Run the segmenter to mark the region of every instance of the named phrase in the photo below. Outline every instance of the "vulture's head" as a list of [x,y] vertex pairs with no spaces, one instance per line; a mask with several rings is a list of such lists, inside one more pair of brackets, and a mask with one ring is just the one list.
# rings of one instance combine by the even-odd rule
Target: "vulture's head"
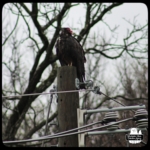
[[61,33],[60,35],[63,36],[69,36],[67,35],[71,36],[73,32],[70,28],[62,28]]

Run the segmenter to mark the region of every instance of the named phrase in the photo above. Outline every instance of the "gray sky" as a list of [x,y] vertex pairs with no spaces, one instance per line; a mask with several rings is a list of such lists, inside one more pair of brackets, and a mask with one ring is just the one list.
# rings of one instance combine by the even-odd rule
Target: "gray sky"
[[[122,18],[126,18],[128,20],[132,21],[134,16],[137,16],[136,20],[141,24],[145,24],[148,19],[148,15],[147,6],[143,3],[126,3],[124,4],[119,6],[112,9],[112,13],[111,14],[107,14],[105,15],[103,20],[112,28],[116,25],[119,25],[119,27],[117,30],[118,34],[119,32],[118,39],[122,39],[126,34],[127,28],[128,28],[132,27]],[[83,27],[84,23],[85,17],[85,13],[84,6],[80,4],[80,5],[71,8],[71,9],[68,14],[68,17],[64,19],[63,24],[64,27],[76,28],[77,29],[73,31],[78,33],[78,32],[77,28],[81,28],[81,22]],[[95,28],[92,28],[92,31],[95,31],[100,33],[104,33],[109,37],[111,36],[109,31],[105,24],[101,22],[100,22],[93,27]],[[7,15],[4,11],[5,19],[6,17],[5,21],[6,23],[8,19],[10,21],[12,28],[16,20],[16,15]],[[23,33],[21,25],[24,24],[23,20],[20,20],[19,28],[18,28],[21,34],[21,37],[25,35],[25,33]],[[35,30],[34,25],[32,29],[32,34],[35,34]],[[32,22],[30,18],[28,22]],[[43,24],[41,20],[40,19],[40,23]],[[118,41],[121,42],[123,41]],[[31,27],[31,24],[30,25]],[[11,32],[11,29],[10,30]]]
[[[119,27],[117,31],[119,32],[119,38],[123,38],[126,34],[126,29],[131,27],[130,26],[123,18],[127,18],[125,19],[132,21],[134,16],[137,16],[136,20],[140,23],[144,23],[143,24],[148,20],[148,15],[147,6],[143,3],[126,3],[124,4],[119,6],[112,9],[112,13],[111,14],[107,14],[104,18],[105,22],[110,25],[111,29],[112,28],[116,25],[119,25]],[[67,26],[68,26],[71,24],[70,28],[77,28],[82,26],[78,23],[81,21],[84,22],[81,24],[84,24],[85,16],[85,12],[83,8],[83,5],[79,5],[71,9],[69,16],[67,20],[65,18],[64,27]],[[94,26],[95,32],[98,29],[99,32],[104,32],[108,34],[109,34],[108,29],[105,24],[104,24],[100,22]],[[79,20],[80,18],[80,21]]]
[[[145,4],[141,3],[126,3],[122,5],[117,7],[116,7],[112,10],[110,14],[105,15],[104,20],[111,27],[109,28],[114,28],[115,25],[119,25],[119,28],[117,29],[118,37],[117,43],[121,44],[123,41],[122,39],[126,36],[127,32],[127,29],[131,30],[132,29],[130,25],[122,18],[126,18],[126,20],[130,20],[132,22],[134,17],[137,16],[136,21],[137,19],[137,23],[139,23],[142,25],[146,24],[146,22],[148,19],[148,14],[147,7]],[[68,26],[71,28],[77,28],[73,31],[78,34],[78,29],[79,29],[84,25],[85,15],[85,11],[83,7],[85,7],[82,5],[72,7],[69,13],[67,18],[65,18],[63,22],[63,27]],[[23,44],[24,45],[20,48],[21,50],[21,54],[23,51],[24,64],[23,62],[22,67],[26,67],[24,68],[29,69],[32,67],[33,61],[33,57],[28,47]],[[105,35],[107,39],[111,38],[111,33],[108,28],[104,23],[100,22],[94,26],[91,31],[91,35],[94,31],[98,34],[105,34]],[[9,21],[11,25],[11,28],[8,28],[8,33],[10,33],[10,32],[13,27],[16,20],[16,16],[11,14],[9,15],[4,12],[3,13],[5,17],[5,22]],[[28,35],[25,31],[25,27],[21,25],[24,24],[23,20],[19,20],[20,22],[18,27],[18,31],[19,31],[17,36],[18,40],[23,37],[25,37]],[[3,59],[7,59],[6,56],[10,55],[10,50],[11,48],[7,46],[7,47],[3,53]],[[32,24],[30,24],[32,34],[35,36],[35,27],[32,28]],[[108,64],[112,65],[115,62],[114,59],[112,64],[112,60],[108,60]],[[110,72],[110,68],[113,68],[111,67],[107,67]],[[30,18],[29,20],[27,21],[32,22]],[[44,59],[44,54],[41,60]],[[27,41],[26,45],[29,44]],[[25,60],[29,59],[28,60],[28,61]],[[49,28],[48,31],[49,33]]]

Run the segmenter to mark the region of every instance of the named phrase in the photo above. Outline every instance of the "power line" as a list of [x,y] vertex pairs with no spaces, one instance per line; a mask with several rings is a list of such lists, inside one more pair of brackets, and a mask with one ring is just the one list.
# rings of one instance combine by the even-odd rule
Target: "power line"
[[[97,121],[99,122],[96,122],[86,125],[76,128],[69,130],[58,133],[56,133],[55,136],[58,135],[66,134],[67,133],[75,131],[81,129],[94,125],[100,123],[102,123],[102,121]],[[54,135],[50,135],[47,137],[53,137]],[[46,137],[48,136],[43,136],[43,138]]]
[[100,91],[102,95],[103,94],[106,98],[107,96],[110,100],[111,99],[117,103],[123,106],[127,106],[123,104],[115,100],[115,99],[108,96]]
[[98,127],[91,129],[85,130],[72,133],[57,135],[56,134],[49,136],[45,136],[40,138],[34,139],[21,140],[15,141],[5,141],[2,143],[6,144],[10,144],[21,143],[30,142],[43,140],[56,138],[60,138],[65,136],[69,136],[77,134],[79,134],[91,131],[100,129],[113,125],[127,121],[131,120],[134,118],[130,118],[122,120],[121,120],[111,124],[100,126],[102,127]]
[[[49,103],[47,115],[46,122],[45,130],[44,135],[46,135],[47,131],[48,124],[48,120],[51,107],[53,96],[53,94],[51,94],[50,97],[50,102]],[[42,145],[44,148],[44,142],[43,140]]]
[[[82,129],[96,124],[101,123],[103,122],[101,121],[100,121],[86,125],[76,128],[66,131],[61,132],[54,135],[60,135],[74,131]],[[53,136],[53,135],[52,134],[52,136]],[[49,137],[50,137],[50,136],[49,135]]]
[[43,93],[38,93],[24,94],[20,95],[6,96],[2,96],[2,98],[11,97],[16,97],[27,96],[40,95],[53,94],[62,93],[66,93],[77,92],[81,92],[86,90],[84,89],[80,90],[76,90],[64,91],[51,92]]
[[[16,96],[2,96],[3,98],[10,97],[20,97],[18,96],[22,97],[20,96],[26,96],[41,95],[51,94],[64,93],[78,92],[89,91],[93,91],[93,92],[98,89],[93,90],[95,89],[79,89],[81,90],[76,90],[62,91],[57,91],[51,92],[51,91],[47,93],[39,93],[25,94],[20,95]],[[110,99],[123,106],[127,106],[123,104],[122,103],[115,100],[115,99],[108,96],[99,90],[100,91],[95,91],[99,93],[95,93],[97,94],[102,94]],[[133,112],[136,112],[132,110],[130,110]]]
[[[123,106],[126,107],[126,105],[122,104],[122,103],[115,100],[115,99],[108,96],[100,91],[101,93],[102,94],[110,99]],[[135,111],[133,110],[129,110],[131,111],[135,113]]]
[[[67,131],[65,131],[52,135],[44,136],[40,138],[34,139],[21,140],[15,141],[6,141],[2,142],[5,144],[9,144],[22,143],[26,142],[39,141],[49,139],[58,138],[66,136],[70,136],[72,135],[84,133],[86,132],[95,130],[110,126],[110,125],[107,125],[95,128],[82,131],[74,132],[72,131],[74,131],[85,128],[86,127],[91,126],[98,123],[101,123],[101,121],[98,121],[98,122],[87,125],[77,128],[72,129]],[[123,106],[127,106],[123,104],[115,100],[115,99],[108,96],[100,91],[100,88],[94,87],[94,89],[85,89],[79,90],[81,89],[77,90],[63,91],[51,91],[47,93],[38,93],[24,94],[16,96],[17,95],[13,96],[2,96],[3,98],[8,97],[17,97],[26,96],[39,95],[52,94],[51,97],[54,94],[60,93],[64,93],[79,92],[88,91],[92,91],[96,94],[102,95],[100,94],[102,94],[110,99],[111,99],[117,103],[118,103]],[[111,125],[118,124],[118,123],[127,121],[132,119],[133,118],[130,118],[116,122],[112,124]],[[46,132],[47,126],[45,129],[45,134]],[[69,132],[73,132],[74,133],[69,133]],[[135,112],[132,110],[131,110],[131,111]]]

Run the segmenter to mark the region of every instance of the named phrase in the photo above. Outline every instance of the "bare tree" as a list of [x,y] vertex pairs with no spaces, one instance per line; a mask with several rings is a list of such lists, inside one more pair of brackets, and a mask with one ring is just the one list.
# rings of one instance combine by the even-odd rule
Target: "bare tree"
[[[71,9],[80,5],[83,5],[85,10],[85,21],[75,36],[82,45],[86,53],[87,62],[86,67],[86,78],[94,80],[96,84],[102,86],[102,90],[109,96],[113,95],[115,99],[124,100],[123,102],[127,105],[132,105],[141,102],[147,104],[147,64],[142,64],[147,58],[147,24],[142,25],[136,24],[136,16],[133,20],[133,22],[126,20],[131,26],[133,30],[127,30],[127,36],[122,40],[122,44],[117,44],[112,38],[108,39],[104,36],[96,33],[92,34],[91,31],[94,26],[100,22],[104,23],[108,28],[109,31],[114,35],[118,28],[118,25],[113,28],[104,21],[104,16],[123,3],[42,3],[7,3],[3,9],[3,18],[10,16],[16,19],[14,23],[8,23],[5,18],[3,22],[3,38],[2,42],[3,50],[3,58],[2,62],[3,68],[3,77],[2,92],[3,96],[12,95],[17,95],[13,97],[2,98],[2,114],[3,140],[25,139],[44,135],[44,129],[46,121],[45,118],[49,96],[17,96],[18,95],[33,93],[41,93],[46,90],[48,90],[55,81],[57,72],[57,57],[55,54],[55,44],[64,20],[69,14]],[[137,65],[132,65],[130,69],[126,69],[126,67],[117,69],[121,78],[114,88],[103,79],[105,78],[104,71],[106,65],[101,65],[102,61],[107,63],[107,59],[115,59],[123,58],[124,54],[127,54],[131,60],[135,58]],[[87,93],[81,96],[82,101],[81,108],[95,109],[104,106],[116,105],[110,101],[110,98],[103,96],[100,97]],[[57,122],[57,114],[56,103],[54,100],[50,117],[48,120],[49,124]],[[86,122],[92,122],[100,119],[104,116],[96,114],[97,115],[88,115],[86,118]],[[107,138],[107,136],[104,138],[96,136],[94,142],[98,146],[105,146],[104,142]],[[132,81],[133,75],[129,74],[128,70],[134,70],[135,72],[137,80],[132,87]],[[58,126],[54,126],[47,132],[50,134],[60,130]],[[87,137],[87,145],[92,146],[91,139]],[[113,145],[123,146],[122,142],[119,141]],[[52,144],[56,144],[57,140],[48,141]],[[91,59],[95,58],[93,64],[89,63]],[[123,94],[119,94],[121,93],[118,87],[122,88]],[[139,37],[135,34],[140,32]],[[21,27],[21,38],[19,31]],[[21,144],[18,146],[25,146],[25,144]],[[121,83],[122,87],[117,85]],[[42,144],[39,141],[37,145]],[[133,103],[136,99],[138,102]],[[124,65],[127,63],[125,59]],[[118,91],[115,90],[117,86]],[[109,147],[108,143],[105,144]],[[146,91],[145,95],[143,91]]]

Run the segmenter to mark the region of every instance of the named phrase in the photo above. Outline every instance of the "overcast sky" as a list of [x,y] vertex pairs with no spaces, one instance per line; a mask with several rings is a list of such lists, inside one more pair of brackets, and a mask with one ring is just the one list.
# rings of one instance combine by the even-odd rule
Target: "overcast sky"
[[[132,24],[134,19],[135,15],[136,17],[137,24],[145,25],[148,19],[148,13],[147,6],[143,3],[124,3],[124,4],[119,6],[112,9],[111,14],[106,14],[103,20],[111,27],[109,28],[114,28],[116,24],[118,26],[119,26],[116,32],[117,32],[118,39],[117,37],[117,43],[122,44],[123,42],[122,38],[126,37],[127,33],[127,29],[132,30],[132,27],[125,19],[132,22]],[[83,20],[85,19],[85,12],[83,8],[83,5],[82,5],[72,8],[67,19],[65,19],[64,23],[64,27],[70,26],[68,27],[72,28],[76,28],[81,27],[80,20],[84,24]],[[108,64],[105,71],[106,71],[106,79],[109,83],[109,79],[112,83],[113,80],[115,82],[115,75],[116,70],[113,66],[117,64],[115,63],[119,60],[115,60],[107,59],[107,64]],[[105,24],[101,22],[100,22],[93,27],[95,28],[92,28],[92,31],[96,31],[96,33],[105,33],[106,38],[111,38],[111,33]],[[75,32],[77,32],[76,29]]]
[[[128,20],[133,21],[133,17],[137,16],[136,21],[137,19],[137,22],[144,25],[148,19],[148,13],[147,6],[143,3],[124,3],[124,4],[119,6],[112,9],[111,14],[107,14],[105,15],[103,20],[111,27],[109,28],[113,28],[116,26],[114,25],[119,25],[119,28],[117,29],[118,35],[118,40],[123,38],[124,37],[125,37],[127,30],[127,28],[131,28],[131,26],[122,18],[126,18]],[[68,17],[65,18],[63,22],[63,27],[67,27],[69,26],[71,28],[81,28],[81,21],[83,26],[84,25],[85,15],[85,10],[83,5],[77,5],[79,6],[72,7],[68,14]],[[97,24],[92,29],[92,30],[100,33],[105,33],[108,37],[112,36],[108,33],[110,33],[107,27],[104,23],[100,22]],[[6,23],[8,19],[13,29],[13,26],[16,20],[17,15],[7,15],[4,11],[5,21]],[[20,23],[18,28],[20,32],[21,34],[21,38],[24,34],[24,33],[20,31],[21,27],[22,27],[21,24],[24,24],[23,20],[20,20]],[[33,32],[33,34],[35,29],[33,25],[33,30],[30,32]],[[78,30],[74,30],[75,33],[76,31],[78,35]],[[40,22],[42,25],[41,19]],[[32,23],[31,19],[28,21],[31,21]],[[31,5],[29,4],[28,4],[29,6]],[[118,42],[123,42],[121,41],[120,41]]]
[[[126,18],[128,20],[132,21],[133,19],[133,17],[137,16],[136,21],[142,24],[146,23],[146,20],[148,20],[148,13],[147,6],[143,3],[126,3],[124,4],[119,6],[112,9],[111,14],[106,14],[103,20],[109,24],[112,29],[115,25],[119,25],[118,31],[119,33],[120,38],[124,37],[126,34],[126,29],[132,27],[122,18]],[[65,19],[64,23],[64,27],[70,26],[70,28],[76,28],[80,27],[79,20],[79,18],[82,22],[85,18],[85,12],[82,4],[78,6],[74,7],[70,10],[68,19]],[[107,33],[108,29],[105,24],[104,24],[101,22],[94,26],[93,30],[97,31],[97,28],[99,32],[103,32]]]
[[[137,16],[136,21],[137,19],[137,23],[139,23],[142,25],[146,24],[146,22],[148,19],[148,12],[147,7],[145,4],[141,3],[126,3],[124,4],[119,6],[112,9],[111,14],[106,14],[104,18],[104,21],[111,27],[109,28],[114,28],[115,25],[119,25],[119,28],[117,29],[118,37],[118,43],[124,42],[121,40],[126,36],[127,32],[127,29],[130,29],[131,31],[131,27],[123,18],[132,22],[134,17]],[[81,22],[83,26],[84,25],[85,15],[85,10],[83,5],[79,5],[72,8],[71,9],[69,13],[67,18],[64,19],[63,23],[63,27],[67,27],[69,26],[71,28],[78,34],[78,30],[76,30],[81,28]],[[111,38],[111,36],[110,32],[108,28],[104,23],[100,22],[94,26],[91,31],[96,31],[96,33],[100,33],[105,34],[107,38]],[[16,16],[11,14],[12,15],[7,15],[4,11],[3,14],[5,17],[5,21],[9,20],[11,27],[9,33],[13,27],[16,20]],[[22,28],[23,21],[20,20],[20,23],[18,27],[19,30],[18,35],[18,40],[24,36],[26,37],[27,34],[22,30],[26,29],[24,27]],[[25,48],[24,58],[26,59],[31,57],[31,52],[28,53],[28,51],[27,47],[22,47]],[[25,65],[26,66],[27,66],[29,70],[32,66],[32,59],[28,60],[30,61],[24,61]],[[11,48],[12,47],[8,47],[8,52],[5,48],[5,53],[8,57],[9,53],[10,55],[9,51]],[[114,61],[108,60],[108,61],[111,65]],[[33,25],[33,30],[30,31],[34,33],[35,28]],[[110,69],[111,67],[108,68],[110,72]],[[31,25],[30,23],[30,27],[32,28]],[[5,58],[3,57],[3,59],[7,59]],[[33,22],[30,20],[29,20],[29,21]],[[29,64],[30,62],[30,66]]]

